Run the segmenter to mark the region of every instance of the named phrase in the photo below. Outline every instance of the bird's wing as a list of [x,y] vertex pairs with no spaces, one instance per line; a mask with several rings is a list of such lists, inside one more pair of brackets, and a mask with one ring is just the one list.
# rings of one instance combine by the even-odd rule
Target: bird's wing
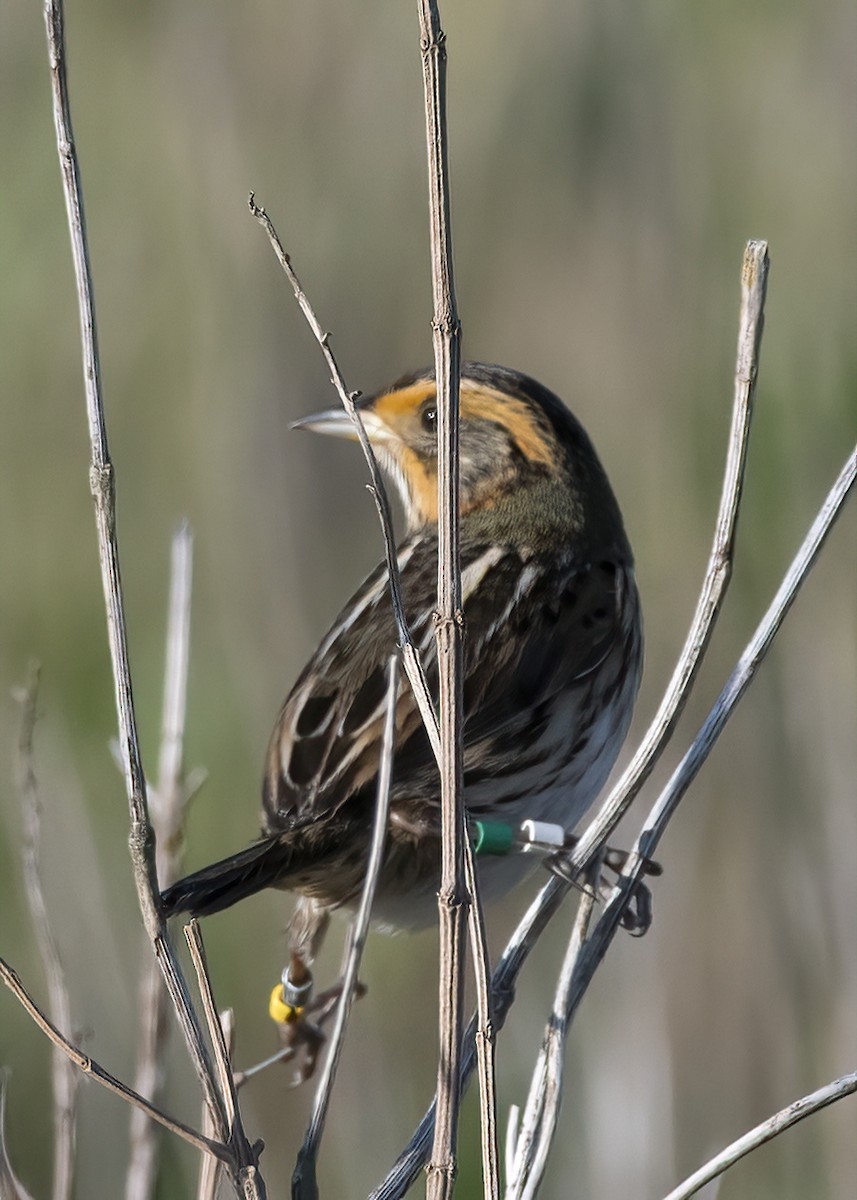
[[[623,588],[634,585],[619,562],[544,561],[510,546],[476,544],[462,546],[462,594],[465,617],[464,670],[465,738],[465,784],[497,769],[498,761],[516,753],[557,693],[584,681],[626,635],[622,601]],[[283,706],[270,745],[265,788],[265,823],[268,832],[310,823],[332,812],[372,781],[377,771],[385,702],[385,664],[397,641],[383,565],[368,578],[331,627]],[[398,554],[406,612],[433,696],[438,693],[433,614],[436,603],[437,539],[424,533],[404,542]],[[400,678],[396,709],[397,737],[392,794],[405,798],[413,789],[434,804],[437,796],[436,767],[408,682]]]
[[[331,813],[369,782],[377,771],[386,695],[386,662],[398,643],[389,594],[386,565],[382,563],[365,581],[338,616],[288,696],[279,715],[269,746],[263,794],[265,831],[270,833],[311,823]],[[434,598],[429,599],[425,566],[437,552],[437,541],[424,535],[406,539],[396,552],[408,613],[416,626],[430,628]],[[400,678],[396,706],[397,745],[405,744],[419,724],[409,685]]]

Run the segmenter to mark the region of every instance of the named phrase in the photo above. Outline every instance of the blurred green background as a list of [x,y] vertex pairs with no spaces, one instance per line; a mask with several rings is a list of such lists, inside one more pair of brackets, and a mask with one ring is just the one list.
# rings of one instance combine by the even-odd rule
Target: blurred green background
[[[334,402],[320,355],[245,200],[251,187],[270,210],[354,387],[373,389],[431,358],[422,96],[415,4],[156,2],[131,6],[80,0],[67,13],[74,124],[86,191],[133,671],[146,762],[155,773],[170,532],[187,515],[197,536],[187,759],[210,773],[189,820],[187,864],[196,867],[253,839],[263,752],[278,705],[330,618],[380,554],[380,538],[356,448],[288,433],[291,419]],[[647,623],[647,670],[635,730],[652,714],[693,609],[713,527],[731,402],[740,260],[747,237],[768,238],[773,261],[757,411],[733,588],[698,689],[659,779],[664,779],[722,684],[856,436],[857,162],[854,139],[857,12],[850,0],[708,5],[482,1],[446,6],[455,251],[465,353],[532,372],[567,399],[591,432],[620,497],[636,552]],[[856,507],[851,503],[754,686],[670,828],[650,936],[618,939],[582,1007],[571,1041],[566,1102],[544,1197],[657,1197],[723,1144],[786,1103],[853,1067],[857,1056],[857,634]],[[54,142],[40,4],[16,1],[0,8],[0,947],[41,999],[46,995],[21,893],[21,820],[12,781],[18,711],[10,695],[34,655],[44,665],[36,748],[44,800],[45,886],[85,1047],[116,1075],[131,1079],[141,931],[127,857],[124,788],[107,750],[115,723],[92,512],[75,298]],[[325,1197],[361,1197],[383,1173],[422,1112],[434,1084],[435,937],[372,938],[328,1130],[321,1181]],[[269,1054],[277,1038],[264,1010],[281,961],[287,902],[266,894],[204,924],[217,998],[237,1010],[239,1065]],[[855,1193],[854,1100],[805,1123],[733,1170],[719,1199],[845,1200]],[[7,1132],[15,1166],[37,1197],[49,1194],[49,1052],[21,1010],[0,995],[0,1060],[12,1068]],[[499,1051],[501,1110],[522,1102],[573,906],[569,904],[529,966]],[[288,1090],[285,1068],[253,1084],[244,1095],[248,1130],[268,1143],[263,1163],[273,1197],[284,1195],[312,1092]],[[121,1196],[128,1113],[120,1102],[83,1084],[78,1196]],[[167,1140],[160,1200],[191,1194],[194,1156]],[[198,1121],[196,1088],[176,1037],[169,1110]],[[473,1096],[465,1109],[460,1196],[478,1195],[478,1139]],[[530,892],[491,913],[491,941],[499,949]],[[317,972],[323,980],[337,971],[339,930]]]

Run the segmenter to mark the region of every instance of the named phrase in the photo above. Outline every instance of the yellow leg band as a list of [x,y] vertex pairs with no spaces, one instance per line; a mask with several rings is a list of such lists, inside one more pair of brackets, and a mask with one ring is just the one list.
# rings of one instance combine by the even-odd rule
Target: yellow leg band
[[291,1024],[299,1019],[303,1011],[303,1007],[297,1007],[284,1003],[282,984],[277,984],[272,990],[269,1001],[269,1014],[273,1021],[280,1024]]

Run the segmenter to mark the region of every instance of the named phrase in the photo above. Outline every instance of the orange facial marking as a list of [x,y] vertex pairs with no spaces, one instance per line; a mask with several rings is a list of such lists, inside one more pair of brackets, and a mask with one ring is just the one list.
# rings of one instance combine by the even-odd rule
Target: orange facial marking
[[[395,443],[390,450],[407,485],[410,516],[425,522],[436,522],[438,518],[437,458],[419,453],[409,444],[418,430],[417,420],[422,404],[436,395],[435,382],[423,379],[405,387],[382,394],[372,403],[372,410],[394,436]],[[502,427],[523,456],[531,462],[542,464],[552,473],[560,469],[557,454],[551,439],[541,430],[533,413],[527,404],[496,389],[465,378],[460,384],[460,408],[462,422],[487,421]],[[473,503],[484,506],[493,502],[483,489]],[[472,506],[463,501],[462,513]]]
[[425,400],[435,394],[434,384],[430,381],[420,381],[407,387],[381,395],[371,406],[374,411],[391,429],[395,429],[398,422],[414,414]]
[[558,465],[555,450],[537,425],[530,410],[526,404],[492,388],[464,381],[461,386],[460,403],[462,417],[490,420],[506,428],[522,454],[531,461],[541,463],[551,470],[556,470]]
[[[535,422],[532,412],[526,404],[497,390],[465,379],[460,384],[460,400],[461,416],[465,418],[490,420],[505,427],[523,455],[532,461],[541,463],[551,469],[557,466],[555,450]],[[425,400],[436,395],[433,381],[422,380],[407,387],[380,396],[373,406],[375,412],[391,429],[395,429],[398,423],[416,413]]]

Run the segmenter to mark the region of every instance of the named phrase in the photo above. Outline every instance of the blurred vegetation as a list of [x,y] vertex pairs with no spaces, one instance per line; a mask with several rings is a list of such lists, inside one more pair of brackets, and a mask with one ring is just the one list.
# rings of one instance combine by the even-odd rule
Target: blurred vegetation
[[[411,4],[153,2],[132,6],[80,0],[67,11],[74,122],[86,190],[134,676],[145,756],[155,770],[170,531],[186,515],[196,531],[196,569],[187,759],[210,773],[189,819],[188,864],[195,867],[255,836],[261,761],[278,704],[331,617],[381,552],[356,450],[287,432],[290,419],[333,402],[322,361],[245,200],[252,187],[274,217],[354,388],[372,389],[431,358],[424,148],[416,17]],[[768,238],[773,262],[757,412],[733,589],[704,675],[669,760],[673,763],[718,690],[853,441],[857,425],[855,65],[857,14],[848,0],[713,5],[501,2],[444,6],[449,48],[455,249],[466,354],[527,369],[565,397],[591,431],[626,510],[647,616],[648,664],[636,728],[650,715],[682,640],[708,550],[730,415],[740,257],[747,237]],[[657,1196],[724,1143],[781,1106],[852,1067],[857,1055],[857,804],[857,577],[852,503],[759,677],[666,838],[651,935],[617,942],[580,1013],[570,1052],[570,1087],[544,1198]],[[45,992],[21,897],[20,819],[12,784],[17,712],[9,693],[33,655],[44,665],[37,758],[44,797],[45,882],[86,1047],[116,1075],[132,1077],[139,925],[127,858],[124,789],[107,750],[115,724],[90,497],[75,297],[54,144],[40,5],[16,3],[0,9],[0,715],[0,947],[40,998]],[[434,1086],[435,944],[431,934],[371,941],[364,972],[371,994],[357,1008],[332,1111],[322,1181],[325,1196],[363,1196],[404,1142]],[[722,1183],[719,1200],[847,1200],[857,1177],[853,1100],[806,1123],[743,1163]],[[218,1001],[237,1010],[241,1065],[269,1053],[276,1037],[264,1010],[281,958],[284,899],[266,894],[205,924]],[[0,997],[0,1060],[10,1066],[9,1141],[18,1171],[36,1195],[48,1194],[50,1131],[48,1049],[10,998]],[[522,1102],[570,909],[534,957],[500,1048],[502,1104]],[[312,1097],[287,1088],[285,1070],[253,1084],[246,1101],[250,1136],[263,1136],[271,1195],[283,1195]],[[79,1196],[119,1196],[128,1113],[96,1087],[82,1089]],[[168,1141],[160,1200],[189,1195],[193,1158]],[[461,1197],[477,1195],[478,1143],[472,1096],[464,1124]],[[195,1122],[196,1091],[178,1048],[168,1105]],[[491,942],[499,948],[525,897],[492,914]],[[335,974],[335,943],[319,971]]]

